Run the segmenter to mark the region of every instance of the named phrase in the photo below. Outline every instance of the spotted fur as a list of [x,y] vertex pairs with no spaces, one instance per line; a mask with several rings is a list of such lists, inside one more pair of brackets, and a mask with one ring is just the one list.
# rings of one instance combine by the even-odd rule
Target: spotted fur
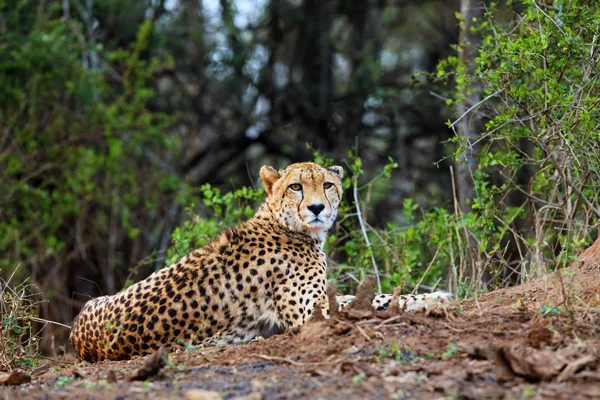
[[[342,192],[343,169],[339,167],[325,168],[312,163],[297,163],[280,172],[266,165],[261,169],[260,175],[268,197],[250,220],[217,236],[211,243],[186,255],[174,264],[154,273],[147,278],[114,295],[100,297],[87,302],[74,322],[70,338],[79,359],[88,361],[127,359],[134,355],[145,355],[162,346],[177,344],[213,344],[248,341],[257,336],[266,337],[303,324],[311,315],[315,304],[324,300],[326,281],[326,258],[322,249],[327,232],[335,221]],[[377,297],[374,304],[378,307],[387,307],[392,295]],[[340,296],[341,307],[352,301]]]
[[[412,311],[430,306],[436,304],[440,304],[445,303],[452,299],[452,295],[447,292],[439,291],[431,293],[414,295],[403,295],[399,296],[398,301],[400,309],[406,311]],[[372,303],[372,307],[378,311],[386,311],[391,304],[393,298],[393,294],[382,294],[380,295],[376,295]],[[340,310],[342,310],[354,300],[355,296],[351,295],[345,295],[341,296],[335,296]],[[325,317],[329,318],[329,306],[326,297],[322,304],[322,310]]]

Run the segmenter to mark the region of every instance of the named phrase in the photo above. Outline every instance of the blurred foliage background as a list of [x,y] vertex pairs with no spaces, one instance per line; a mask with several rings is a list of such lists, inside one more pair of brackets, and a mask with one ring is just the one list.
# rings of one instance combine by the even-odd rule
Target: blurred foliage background
[[[598,33],[600,14],[593,2],[562,1],[396,0],[136,0],[0,0],[0,281],[32,282],[43,300],[35,303],[36,313],[45,320],[69,323],[88,298],[115,292],[203,244],[228,225],[247,219],[263,196],[257,177],[263,163],[282,168],[291,162],[309,160],[346,166],[346,196],[338,223],[327,244],[331,274],[350,292],[363,275],[377,273],[383,291],[402,285],[406,291],[445,287],[463,296],[522,281],[567,264],[598,233],[599,203]],[[69,333],[62,326],[47,325],[42,332],[43,348],[56,352]]]

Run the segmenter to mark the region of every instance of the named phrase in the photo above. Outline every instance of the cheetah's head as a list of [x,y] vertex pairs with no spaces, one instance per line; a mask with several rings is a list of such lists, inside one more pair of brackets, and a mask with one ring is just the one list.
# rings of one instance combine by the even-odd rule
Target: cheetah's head
[[260,176],[268,196],[266,202],[278,221],[283,225],[293,231],[307,234],[316,239],[324,241],[326,233],[332,226],[337,215],[339,203],[342,195],[342,188],[343,168],[339,166],[325,168],[313,163],[297,163],[289,166],[284,170],[280,172],[269,166],[262,166]]

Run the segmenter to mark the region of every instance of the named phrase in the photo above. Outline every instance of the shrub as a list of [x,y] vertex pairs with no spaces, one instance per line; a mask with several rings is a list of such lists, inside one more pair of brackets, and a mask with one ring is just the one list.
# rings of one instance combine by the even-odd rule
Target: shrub
[[[475,256],[469,261],[491,272],[497,286],[525,280],[540,273],[566,266],[590,243],[600,217],[600,205],[597,189],[600,183],[600,107],[600,83],[597,78],[599,9],[591,3],[564,0],[549,2],[524,1],[508,3],[508,11],[515,16],[506,24],[506,4],[502,10],[493,3],[483,19],[475,24],[482,34],[482,45],[475,63],[474,74],[469,75],[456,57],[452,57],[440,63],[438,77],[452,78],[455,85],[450,103],[462,100],[468,91],[481,90],[485,100],[472,111],[484,114],[487,120],[486,129],[473,144],[457,137],[457,154],[470,146],[478,145],[478,166],[472,173],[476,194],[472,202],[472,211],[456,220],[464,230],[463,239],[472,238],[476,243]],[[465,258],[465,248],[459,248],[461,257]],[[459,281],[465,281],[466,276],[459,276]]]
[[[0,119],[2,126],[0,141],[0,262],[4,280],[13,273],[13,266],[23,261],[23,266],[13,278],[13,283],[31,279],[50,303],[42,312],[45,318],[66,322],[72,319],[71,310],[61,305],[73,300],[70,292],[83,292],[82,278],[99,282],[99,291],[112,293],[120,289],[120,280],[130,261],[127,255],[132,242],[152,242],[158,234],[152,229],[164,229],[157,221],[164,221],[168,209],[165,204],[189,203],[188,186],[178,172],[168,166],[178,144],[178,136],[164,134],[174,119],[152,109],[149,105],[155,94],[150,84],[157,62],[147,55],[153,25],[150,19],[138,25],[135,40],[122,48],[104,48],[80,32],[84,28],[74,13],[70,19],[64,18],[61,2],[52,2],[42,5],[30,0],[20,0],[12,7],[5,4],[0,7],[3,28],[0,37],[0,58],[9,60],[0,64]],[[91,65],[92,54],[107,63],[104,67]],[[104,70],[109,64],[120,76],[114,80]]]
[[25,282],[11,288],[11,279],[5,280],[0,277],[0,370],[9,370],[14,367],[33,367],[37,365],[38,359],[38,339],[34,331],[34,324],[36,319],[35,310],[38,303],[34,291],[34,286]]

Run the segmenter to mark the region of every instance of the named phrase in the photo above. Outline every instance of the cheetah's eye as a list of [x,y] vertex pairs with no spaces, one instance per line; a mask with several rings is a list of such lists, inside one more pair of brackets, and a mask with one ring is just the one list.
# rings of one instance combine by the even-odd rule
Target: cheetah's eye
[[324,189],[331,189],[329,188],[333,187],[333,183],[329,182],[327,182],[323,184]]
[[301,191],[302,189],[302,185],[297,183],[294,183],[289,186],[290,189],[294,191]]

